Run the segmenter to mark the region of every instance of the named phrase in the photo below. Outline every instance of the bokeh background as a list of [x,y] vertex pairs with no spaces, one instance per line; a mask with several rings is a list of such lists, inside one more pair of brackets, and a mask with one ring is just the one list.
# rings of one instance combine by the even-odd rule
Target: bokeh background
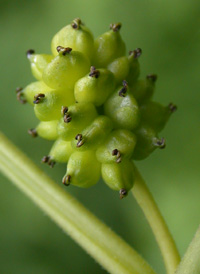
[[[69,23],[76,17],[80,17],[92,30],[96,37],[107,30],[110,22],[123,22],[121,33],[127,44],[127,50],[132,50],[138,47],[143,48],[143,53],[140,59],[142,70],[142,77],[149,73],[158,73],[158,78],[155,99],[167,105],[171,101],[178,105],[178,111],[173,115],[165,130],[160,134],[168,140],[166,149],[157,151],[145,161],[138,162],[138,166],[155,198],[168,224],[175,239],[181,254],[183,255],[199,224],[200,216],[200,160],[200,59],[200,2],[193,0],[188,1],[178,0],[159,1],[137,0],[85,0],[61,1],[33,0],[5,1],[0,0],[0,24],[1,42],[0,59],[1,63],[0,84],[1,88],[0,97],[0,118],[1,130],[39,166],[60,184],[65,170],[65,165],[56,165],[53,170],[40,163],[42,156],[48,153],[52,143],[39,139],[32,139],[27,133],[27,129],[35,126],[37,122],[31,107],[22,105],[17,102],[15,96],[15,87],[24,86],[34,80],[31,74],[28,61],[25,56],[26,49],[34,48],[38,53],[50,53],[50,42],[52,37],[60,28]],[[39,274],[76,273],[107,273],[103,269],[53,223],[26,197],[4,177],[0,174],[0,273],[4,274],[11,273],[19,274],[35,273]],[[87,190],[71,187],[66,190],[72,194],[94,213],[127,241],[147,259],[160,274],[165,273],[160,254],[152,234],[142,213],[131,195],[120,202],[117,194],[106,187],[103,182],[99,182],[95,187]]]

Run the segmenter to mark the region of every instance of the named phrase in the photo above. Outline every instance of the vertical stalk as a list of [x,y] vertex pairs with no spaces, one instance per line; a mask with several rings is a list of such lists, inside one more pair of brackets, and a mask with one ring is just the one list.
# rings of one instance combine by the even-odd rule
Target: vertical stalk
[[173,274],[178,265],[180,261],[180,257],[174,241],[164,220],[153,198],[152,194],[151,194],[138,170],[135,167],[136,178],[134,186],[133,185],[132,193],[143,212],[153,232],[160,249],[161,253],[163,257],[166,269],[168,274]]

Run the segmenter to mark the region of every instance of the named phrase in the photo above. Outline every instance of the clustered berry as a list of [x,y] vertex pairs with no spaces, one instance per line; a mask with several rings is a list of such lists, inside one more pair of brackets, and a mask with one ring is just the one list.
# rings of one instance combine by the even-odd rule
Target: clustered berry
[[163,129],[171,114],[176,110],[176,106],[171,103],[167,106],[163,106],[151,100],[153,95],[157,78],[156,74],[148,74],[145,79],[138,79],[140,74],[140,66],[138,60],[142,52],[140,48],[130,51],[126,57],[126,47],[120,35],[121,23],[111,24],[109,30],[94,40],[93,36],[89,29],[77,17],[73,22],[60,30],[53,38],[51,43],[52,55],[44,54],[37,54],[32,49],[27,51],[27,56],[30,62],[32,73],[37,81],[30,84],[24,88],[17,88],[17,99],[22,103],[29,102],[34,108],[35,115],[40,121],[36,128],[28,130],[29,134],[34,137],[39,136],[46,139],[55,141],[48,155],[43,157],[42,162],[46,163],[53,167],[56,162],[67,163],[67,170],[62,183],[68,185],[76,185],[80,187],[88,187],[96,184],[101,175],[106,184],[113,189],[119,191],[121,198],[125,197],[134,184],[134,169],[133,160],[141,160],[147,157],[157,148],[165,148],[165,138],[159,138],[158,133]]

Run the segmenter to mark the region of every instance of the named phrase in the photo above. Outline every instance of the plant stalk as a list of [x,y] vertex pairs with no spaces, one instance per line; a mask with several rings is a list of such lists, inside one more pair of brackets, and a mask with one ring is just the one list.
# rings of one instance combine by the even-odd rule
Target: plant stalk
[[180,257],[176,246],[174,241],[164,220],[152,195],[146,185],[142,177],[137,169],[135,167],[135,174],[136,176],[135,183],[132,189],[132,193],[143,212],[153,232],[163,257],[167,273],[170,274],[174,274],[175,271],[180,261]]
[[108,227],[98,219],[82,205],[53,181],[44,173],[28,158],[7,139],[4,135],[0,133],[0,169],[5,176],[7,177],[44,211],[47,215],[71,237],[89,254],[102,266],[110,273],[117,274],[155,274],[155,272],[141,256],[117,235]]
[[176,272],[174,273],[179,274],[199,274],[200,272],[200,227],[199,227],[195,235],[186,252]]

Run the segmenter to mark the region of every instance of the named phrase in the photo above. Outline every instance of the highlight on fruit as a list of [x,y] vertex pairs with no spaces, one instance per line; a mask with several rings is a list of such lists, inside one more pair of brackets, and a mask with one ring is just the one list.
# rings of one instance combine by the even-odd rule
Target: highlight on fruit
[[33,106],[35,114],[39,123],[27,131],[33,137],[40,137],[54,142],[50,151],[42,158],[42,162],[52,167],[57,163],[67,163],[67,169],[62,181],[65,186],[74,185],[86,188],[96,184],[101,177],[111,189],[118,191],[121,199],[125,197],[134,184],[134,161],[146,159],[156,148],[165,148],[165,139],[158,136],[172,114],[177,109],[173,103],[164,106],[152,100],[158,75],[148,74],[145,79],[140,78],[140,68],[139,59],[142,53],[140,48],[134,49],[134,44],[127,55],[126,46],[120,34],[121,23],[112,23],[107,31],[95,39],[89,29],[80,19],[76,18],[69,24],[56,33],[51,42],[51,54],[39,54],[32,49],[28,50],[26,54],[31,66],[31,70],[35,80],[24,88],[16,88],[17,100],[23,104],[28,103]]

